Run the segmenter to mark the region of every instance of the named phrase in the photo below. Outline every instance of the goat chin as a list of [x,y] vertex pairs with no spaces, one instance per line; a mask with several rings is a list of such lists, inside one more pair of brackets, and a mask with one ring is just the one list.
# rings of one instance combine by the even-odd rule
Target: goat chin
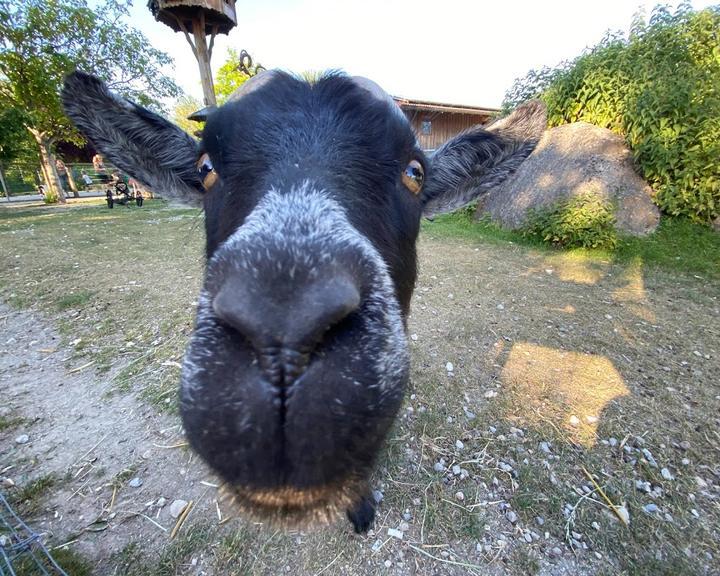
[[349,478],[343,481],[320,487],[301,489],[286,487],[267,489],[246,488],[241,486],[233,486],[227,483],[221,486],[220,491],[221,499],[244,516],[284,529],[304,529],[324,526],[335,522],[368,492],[367,480],[358,478]]

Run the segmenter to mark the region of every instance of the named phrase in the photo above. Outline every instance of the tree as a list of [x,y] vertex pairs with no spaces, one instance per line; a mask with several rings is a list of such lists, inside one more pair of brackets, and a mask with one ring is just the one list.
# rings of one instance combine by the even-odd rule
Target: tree
[[203,104],[199,102],[196,98],[187,94],[183,94],[176,102],[171,114],[171,120],[182,129],[189,134],[194,136],[195,132],[202,129],[203,124],[192,120],[188,120],[188,116],[203,108]]
[[173,63],[170,56],[152,47],[144,35],[124,22],[130,3],[126,0],[107,0],[95,10],[88,7],[86,0],[0,0],[0,107],[21,110],[25,116],[24,125],[37,144],[47,185],[47,195],[64,202],[64,196],[55,167],[53,145],[59,139],[81,143],[82,138],[63,112],[59,94],[65,75],[77,68],[94,73],[107,82],[110,87],[146,106],[160,108],[160,99],[178,95],[179,90],[175,83],[162,73],[162,67]]
[[21,111],[15,108],[8,108],[0,111],[0,184],[4,193],[9,196],[6,184],[4,171],[6,166],[20,157],[27,157],[29,152],[30,136],[25,127],[26,116]]
[[225,62],[218,71],[215,82],[215,91],[219,105],[223,104],[230,96],[237,89],[250,78],[265,69],[260,64],[254,65],[251,56],[244,51],[239,53],[233,49],[229,49],[227,58]]

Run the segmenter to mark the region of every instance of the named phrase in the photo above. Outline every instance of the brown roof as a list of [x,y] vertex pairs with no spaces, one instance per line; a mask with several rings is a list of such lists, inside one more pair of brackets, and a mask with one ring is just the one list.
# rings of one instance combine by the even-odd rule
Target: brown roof
[[392,97],[403,110],[411,110],[454,113],[471,114],[485,116],[491,116],[497,113],[501,109],[495,108],[452,104],[418,100],[410,99],[399,97]]

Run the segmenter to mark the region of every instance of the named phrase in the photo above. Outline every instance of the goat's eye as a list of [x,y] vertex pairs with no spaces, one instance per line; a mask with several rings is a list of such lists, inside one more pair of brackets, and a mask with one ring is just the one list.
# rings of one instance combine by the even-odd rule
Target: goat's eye
[[424,182],[424,170],[422,164],[416,160],[412,160],[405,169],[402,175],[402,181],[404,186],[411,192],[416,195],[420,193]]
[[203,153],[199,158],[197,164],[197,170],[204,189],[207,191],[214,185],[218,178],[218,174],[214,169],[207,153]]

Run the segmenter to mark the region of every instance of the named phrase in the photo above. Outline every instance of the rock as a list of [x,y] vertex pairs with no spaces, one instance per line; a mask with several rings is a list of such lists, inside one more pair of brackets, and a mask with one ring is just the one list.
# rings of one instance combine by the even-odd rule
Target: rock
[[539,516],[535,518],[537,524],[540,526],[544,525],[545,521],[543,517]]
[[412,334],[411,336],[411,340],[413,341],[417,341],[418,339],[418,335],[416,334]]
[[409,523],[404,521],[400,523],[399,528],[402,532],[407,532],[409,529]]
[[392,528],[388,528],[387,534],[391,537],[401,540],[403,540],[404,535],[402,531],[397,529]]
[[610,446],[613,447],[617,446],[618,442],[618,441],[616,438],[612,437],[611,436],[608,440]]
[[464,448],[464,443],[460,440],[456,440],[456,441],[455,445],[458,450],[463,450]]
[[452,372],[454,371],[454,367],[452,363],[453,362],[447,362],[446,365],[446,371],[448,372]]
[[557,547],[553,547],[550,551],[550,553],[552,556],[557,558],[558,557],[562,556],[562,552],[561,548]]
[[669,470],[669,469],[665,467],[661,469],[661,475],[664,479],[669,481],[674,480],[674,477]]
[[479,202],[476,214],[478,218],[488,215],[495,221],[505,227],[515,229],[523,225],[527,217],[528,210],[549,207],[571,197],[592,194],[616,206],[616,229],[632,235],[643,235],[654,231],[659,222],[659,211],[652,200],[654,193],[649,186],[635,171],[631,154],[621,137],[608,130],[583,122],[577,122],[547,130],[531,155],[520,166],[515,175],[489,191]]
[[455,493],[455,498],[460,501],[464,501],[464,493],[461,491],[459,491]]
[[525,532],[523,536],[524,540],[528,543],[531,543],[532,541],[532,536],[529,532]]
[[184,500],[180,499],[176,499],[171,503],[170,508],[170,515],[174,518],[178,518],[185,508],[187,506],[188,502]]
[[433,465],[433,469],[437,472],[442,472],[445,470],[445,466],[439,462],[437,462]]
[[461,467],[457,464],[452,466],[452,473],[455,475],[460,475],[461,471]]
[[598,522],[594,521],[591,524],[592,527],[597,531],[601,530],[600,529],[600,526]]
[[511,510],[506,515],[507,520],[513,524],[514,524],[518,521],[518,517],[516,513],[515,512]]
[[373,498],[377,504],[381,503],[384,497],[384,495],[382,491],[378,490],[373,490],[372,492]]
[[679,444],[680,448],[685,451],[689,450],[690,448],[690,443],[687,441],[681,441]]
[[569,420],[570,425],[574,426],[578,426],[580,423],[580,421],[578,417],[574,415],[572,415]]
[[648,462],[652,467],[656,468],[659,466],[658,465],[652,454],[647,448],[643,448],[641,451],[643,455]]
[[539,448],[542,452],[550,454],[549,453],[551,452],[550,445],[548,442],[540,442],[539,444]]
[[135,477],[128,482],[128,485],[133,488],[137,488],[141,486],[142,486],[143,482],[139,477]]
[[29,442],[29,437],[27,434],[23,434],[21,435],[20,435],[15,438],[15,442],[18,444],[25,444]]
[[157,507],[161,508],[165,506],[167,502],[167,499],[163,497],[161,497],[157,500],[156,505]]
[[644,506],[643,507],[643,511],[647,514],[653,514],[659,511],[659,507],[655,504],[654,503],[650,503]]

